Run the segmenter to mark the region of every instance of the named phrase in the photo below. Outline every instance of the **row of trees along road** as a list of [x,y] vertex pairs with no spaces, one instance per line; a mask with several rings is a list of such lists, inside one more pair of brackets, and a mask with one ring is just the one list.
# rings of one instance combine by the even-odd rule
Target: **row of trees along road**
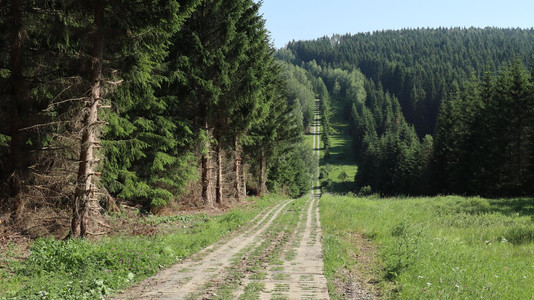
[[[299,152],[302,147],[302,131],[286,98],[286,86],[280,75],[280,67],[275,61],[258,4],[251,0],[124,1],[120,0],[69,1],[32,1],[10,0],[0,11],[0,74],[2,99],[0,106],[0,164],[2,212],[12,212],[13,224],[24,222],[32,208],[48,206],[61,210],[72,209],[71,237],[84,236],[95,232],[102,207],[113,210],[117,197],[152,210],[174,202],[210,207],[223,204],[226,199],[242,199],[249,190],[261,195],[270,187],[291,192],[295,197],[305,191],[292,183],[309,179],[311,173]],[[292,178],[278,179],[288,169],[293,169]]]

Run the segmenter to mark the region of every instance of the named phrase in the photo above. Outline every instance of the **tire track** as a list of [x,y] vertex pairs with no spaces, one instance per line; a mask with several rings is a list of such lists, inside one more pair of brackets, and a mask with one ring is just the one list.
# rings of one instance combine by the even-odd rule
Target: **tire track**
[[[319,211],[320,186],[319,188],[318,171],[312,183],[311,196],[304,203],[299,200],[288,206],[293,200],[283,201],[251,221],[252,226],[201,251],[196,255],[159,273],[116,297],[120,299],[210,299],[214,298],[231,299],[329,299],[324,270],[322,246],[322,236]],[[320,134],[320,118],[318,114],[318,102],[313,127],[313,145],[317,160],[319,160]],[[230,286],[228,291],[224,290],[226,286]],[[216,295],[222,291],[227,294]]]
[[294,257],[285,261],[281,266],[269,266],[270,274],[268,279],[261,281],[264,285],[264,289],[260,294],[259,299],[329,299],[324,270],[321,239],[322,238],[318,211],[318,198],[310,200],[307,206],[307,215],[305,223],[304,231],[296,248]]
[[[286,252],[285,261],[280,265],[272,264],[264,267],[269,271],[266,279],[258,280],[245,279],[242,284],[237,296],[242,298],[247,286],[261,285],[261,291],[251,298],[266,299],[329,299],[324,269],[322,246],[322,235],[319,211],[319,201],[321,194],[318,173],[313,181],[310,198],[306,203],[306,210],[299,216],[299,222],[291,236],[292,240],[288,244],[294,247]],[[316,105],[316,113],[313,129],[313,145],[318,161],[320,156],[319,150],[320,146],[320,118],[317,112],[318,108]]]
[[258,237],[264,233],[283,210],[292,200],[287,200],[278,204],[267,212],[250,228],[244,232],[239,233],[232,238],[221,243],[206,248],[193,257],[187,259],[182,262],[162,271],[158,274],[142,282],[121,294],[114,297],[117,299],[186,299],[190,296],[200,292],[200,288],[221,274],[227,268],[231,265],[233,256],[248,247],[253,248],[258,241]]

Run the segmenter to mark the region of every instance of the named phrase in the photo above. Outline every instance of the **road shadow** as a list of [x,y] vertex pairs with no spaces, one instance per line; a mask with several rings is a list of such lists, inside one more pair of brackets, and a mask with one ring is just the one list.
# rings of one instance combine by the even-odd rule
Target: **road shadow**
[[330,181],[330,182],[326,181],[324,182],[323,183],[323,190],[330,193],[337,194],[346,194],[350,192],[354,193],[355,191],[355,183],[351,181],[337,182]]

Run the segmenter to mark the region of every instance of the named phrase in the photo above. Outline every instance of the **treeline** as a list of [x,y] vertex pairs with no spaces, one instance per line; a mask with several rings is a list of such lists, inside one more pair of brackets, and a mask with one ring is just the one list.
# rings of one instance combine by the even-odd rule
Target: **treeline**
[[359,168],[355,180],[357,188],[389,195],[407,194],[411,195],[446,194],[481,195],[492,197],[507,196],[530,196],[534,194],[534,73],[525,68],[518,59],[509,65],[505,65],[497,72],[486,72],[482,79],[473,78],[458,86],[444,100],[439,113],[434,137],[427,135],[421,140],[417,136],[413,127],[405,121],[396,99],[379,89],[374,91],[371,80],[368,95],[365,105],[355,105],[352,112],[353,138]]
[[448,191],[460,194],[477,194],[507,196],[515,196],[534,195],[534,68],[527,70],[518,59],[494,72],[487,71],[481,79],[473,78],[445,99],[436,126],[434,159],[435,185],[438,191]]
[[[335,36],[314,41],[293,42],[279,52],[279,57],[305,68],[313,75],[324,80],[334,104],[342,111],[345,122],[350,122],[358,170],[355,180],[355,192],[376,192],[387,195],[409,194],[414,195],[449,193],[492,196],[520,196],[533,194],[534,136],[534,95],[532,73],[524,66],[530,63],[534,30],[506,29],[472,29],[425,29],[378,32],[351,36]],[[361,80],[347,80],[347,74],[360,74]],[[338,73],[333,82],[328,73]]]
[[268,34],[257,3],[251,0],[208,0],[135,2],[115,0],[79,1],[32,1],[10,0],[0,11],[0,78],[2,98],[0,109],[0,168],[2,211],[12,212],[14,222],[23,221],[29,210],[46,206],[72,210],[71,236],[88,235],[97,223],[102,207],[113,210],[117,198],[154,210],[173,202],[210,207],[235,199],[240,200],[249,193],[264,194],[268,188],[298,196],[307,191],[313,166],[302,153],[312,153],[303,147],[303,127],[309,121],[294,114],[297,105],[287,98],[288,88],[281,74],[282,67],[274,60]]
[[363,193],[378,192],[387,195],[409,194],[414,195],[427,194],[432,191],[432,183],[429,179],[432,169],[433,139],[429,134],[421,141],[418,137],[413,126],[408,123],[402,113],[400,105],[396,97],[384,91],[380,86],[375,84],[372,80],[368,80],[366,84],[367,96],[365,103],[358,102],[353,106],[351,114],[351,131],[358,169],[355,180],[357,190]]
[[466,28],[440,28],[438,29],[413,29],[380,31],[350,35],[335,35],[318,39],[314,41],[301,41],[291,42],[286,46],[294,54],[296,63],[315,61],[320,65],[349,70],[357,68],[366,76],[397,97],[407,121],[414,125],[419,137],[423,138],[426,134],[433,134],[441,102],[452,86],[469,79],[474,71],[480,77],[487,66],[496,71],[504,62],[512,60],[517,55],[525,64],[529,62],[534,49],[534,29]]

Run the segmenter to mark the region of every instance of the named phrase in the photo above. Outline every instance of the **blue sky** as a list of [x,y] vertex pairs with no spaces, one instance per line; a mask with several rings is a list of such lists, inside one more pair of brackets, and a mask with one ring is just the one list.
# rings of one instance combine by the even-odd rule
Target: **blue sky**
[[425,27],[484,27],[488,26],[499,27],[514,27],[529,28],[534,27],[534,0],[508,0],[502,1],[482,0],[359,0],[263,0],[262,12],[267,22],[266,25],[277,48],[284,47],[290,40],[308,40],[336,33],[340,34],[366,32],[385,29],[395,29]]

